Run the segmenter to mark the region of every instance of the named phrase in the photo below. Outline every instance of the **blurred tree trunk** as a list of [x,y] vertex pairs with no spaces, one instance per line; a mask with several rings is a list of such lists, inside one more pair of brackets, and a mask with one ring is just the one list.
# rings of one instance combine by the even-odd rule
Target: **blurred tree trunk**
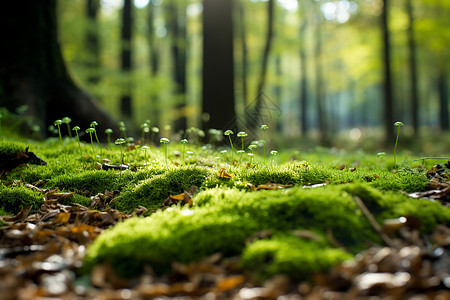
[[203,101],[202,106],[204,126],[206,133],[208,128],[223,129],[230,129],[226,127],[236,121],[235,107],[233,55],[233,45],[232,0],[203,0],[203,7],[203,89],[202,93]]
[[390,44],[390,34],[388,26],[388,13],[389,9],[388,4],[390,0],[383,0],[383,5],[381,17],[380,19],[381,23],[383,63],[384,70],[384,109],[382,118],[384,121],[384,128],[386,141],[386,144],[390,144],[394,143],[394,130],[393,123],[394,125],[393,112],[393,103],[394,103],[392,90],[391,67]]
[[245,108],[248,104],[248,99],[247,76],[247,68],[248,54],[246,34],[245,17],[245,10],[243,0],[238,0],[239,10],[239,22],[240,36],[242,56],[242,86],[243,104]]
[[308,116],[307,112],[308,108],[308,96],[307,77],[308,61],[306,57],[306,31],[308,27],[308,23],[306,10],[306,6],[301,7],[302,1],[298,0],[301,21],[299,42],[300,46],[299,54],[300,58],[300,77],[301,75],[300,84],[300,111],[301,133],[302,136],[306,136],[308,129]]
[[124,79],[124,83],[123,88],[121,99],[121,112],[124,117],[128,120],[132,118],[132,81],[131,77],[132,61],[131,57],[132,47],[132,5],[133,5],[131,0],[124,0],[124,4],[122,12],[122,19],[121,42],[121,65],[122,75]]
[[446,131],[450,129],[449,114],[449,102],[448,87],[447,80],[448,80],[446,72],[443,67],[439,72],[437,83],[438,84],[439,104],[440,112],[439,110],[440,116],[440,127],[441,129]]
[[319,133],[319,140],[322,145],[327,145],[328,143],[327,135],[328,137],[326,120],[325,97],[325,90],[323,74],[323,46],[322,42],[323,36],[323,16],[318,3],[315,3],[313,8],[314,12],[315,27],[314,42],[315,42],[314,49],[314,58],[315,80],[315,97],[317,125]]
[[100,0],[88,0],[86,4],[86,10],[88,21],[86,36],[86,48],[89,53],[87,64],[90,70],[90,74],[87,81],[94,84],[99,82],[99,72],[101,64],[100,55],[100,49],[98,29],[97,19],[97,15],[100,4]]
[[[2,56],[0,62],[0,104],[13,112],[18,106],[27,105],[28,109],[26,114],[34,117],[43,131],[57,119],[67,116],[72,119],[72,124],[86,129],[92,121],[96,120],[102,128],[110,128],[117,130],[116,122],[101,108],[91,96],[76,85],[68,73],[63,59],[57,33],[56,0],[26,0],[22,1],[3,2],[0,12],[0,26],[2,33],[2,38],[8,43],[2,47]],[[104,137],[103,131],[99,130],[100,136]]]
[[[156,30],[155,25],[156,11],[157,7],[152,0],[148,5],[148,34],[147,34],[150,53],[149,62],[150,60],[150,68],[152,79],[154,79],[158,75],[159,69],[160,50],[157,41]],[[152,95],[151,102],[152,112],[151,116],[151,120],[153,125],[159,124],[159,102],[160,100],[157,93]]]
[[264,98],[264,90],[266,83],[267,71],[270,52],[272,46],[272,42],[274,35],[274,0],[268,0],[267,5],[267,14],[268,18],[267,23],[267,30],[266,41],[263,54],[261,72],[259,76],[257,91],[257,95],[255,107],[255,118],[252,127],[257,130],[261,125],[267,122],[264,118],[262,111]]
[[168,32],[171,38],[171,51],[173,59],[173,76],[176,86],[176,91],[177,105],[176,103],[177,114],[175,120],[174,128],[175,132],[186,130],[187,125],[186,110],[186,95],[187,91],[186,82],[186,42],[187,38],[186,33],[186,6],[183,1],[179,1],[171,0],[168,4],[167,8],[168,18],[167,27],[168,25]]
[[414,133],[418,133],[419,125],[419,113],[418,115],[419,107],[419,103],[418,86],[417,79],[418,71],[417,73],[416,54],[416,46],[414,34],[414,16],[413,11],[412,0],[406,0],[406,9],[409,21],[409,25],[407,31],[408,45],[409,51],[409,55],[410,81],[410,88],[411,106],[412,124]]

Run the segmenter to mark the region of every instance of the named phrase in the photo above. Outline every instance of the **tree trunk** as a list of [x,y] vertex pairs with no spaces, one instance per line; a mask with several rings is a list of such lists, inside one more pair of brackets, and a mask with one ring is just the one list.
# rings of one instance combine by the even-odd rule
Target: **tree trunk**
[[[300,109],[301,135],[306,136],[308,129],[308,116],[307,112],[308,108],[308,103],[307,70],[307,65],[308,61],[306,58],[306,40],[305,36],[308,23],[307,16],[305,11],[301,11],[302,8],[298,9],[302,12],[301,17],[302,21],[300,29],[300,48],[299,52],[300,60],[300,77],[301,75],[300,84]],[[301,4],[299,0],[299,5]]]
[[409,25],[407,31],[408,44],[409,52],[409,65],[411,77],[410,78],[410,86],[411,108],[412,124],[414,133],[418,133],[419,125],[419,101],[417,77],[418,73],[417,71],[416,56],[416,47],[414,35],[414,18],[413,11],[412,0],[407,0],[406,5],[406,9],[409,21]]
[[248,52],[246,35],[245,16],[245,12],[243,0],[239,0],[239,24],[241,45],[242,57],[242,75],[241,73],[242,81],[242,88],[243,104],[245,108],[248,104],[248,99],[247,76],[247,70]]
[[204,0],[203,17],[203,87],[202,95],[203,99],[202,107],[204,120],[206,124],[204,126],[206,132],[208,128],[222,129],[226,129],[236,123],[234,85],[233,51],[232,12],[232,0]]
[[322,46],[322,32],[321,19],[320,12],[318,12],[316,26],[315,43],[315,61],[314,59],[315,67],[315,85],[316,103],[317,123],[319,134],[319,139],[322,145],[326,145],[327,137],[327,129],[325,117],[325,109],[324,105],[325,101],[325,96],[323,75]]
[[390,144],[394,143],[394,135],[393,126],[394,122],[393,117],[393,102],[391,72],[390,40],[390,35],[388,25],[388,12],[389,8],[388,6],[389,0],[383,0],[383,7],[381,17],[381,27],[383,51],[384,83],[384,110],[382,113],[382,118],[384,121],[384,127],[386,142],[386,144]]
[[132,62],[131,58],[132,38],[132,0],[124,0],[124,4],[122,12],[122,20],[121,43],[122,48],[121,55],[121,69],[123,73],[124,79],[124,84],[121,99],[121,112],[124,117],[128,120],[132,118],[132,83],[131,76]]
[[267,121],[263,119],[262,111],[264,95],[264,90],[266,83],[267,72],[268,66],[269,56],[272,44],[274,33],[274,0],[268,0],[267,5],[267,12],[268,16],[267,25],[267,30],[266,41],[264,50],[263,55],[261,72],[259,78],[257,90],[257,97],[255,107],[255,118],[256,124],[251,125],[256,129]]
[[100,6],[99,0],[88,0],[86,6],[86,10],[88,21],[86,36],[86,49],[88,50],[89,58],[88,56],[87,66],[90,70],[90,75],[88,81],[93,84],[98,83],[99,79],[99,72],[101,64],[100,59],[100,49],[98,29],[97,18],[97,13]]
[[440,125],[441,130],[447,131],[450,129],[449,114],[449,101],[448,90],[447,77],[446,73],[444,69],[443,69],[439,72],[439,76],[437,81],[438,85],[439,103]]
[[[77,125],[83,128],[88,128],[91,121],[95,120],[100,124],[100,128],[111,128],[117,130],[116,122],[102,109],[98,105],[92,97],[75,85],[68,73],[64,63],[57,35],[56,0],[26,0],[20,1],[5,2],[1,8],[0,25],[3,39],[9,42],[2,47],[2,58],[0,62],[0,104],[13,112],[19,105],[28,105],[26,114],[32,116],[41,128],[45,129],[57,119],[67,116],[71,118],[73,126]],[[104,137],[103,130],[99,130],[99,134]]]
[[[159,45],[157,42],[155,23],[156,10],[156,6],[153,1],[150,1],[148,5],[148,34],[147,34],[150,53],[149,62],[150,60],[150,67],[152,79],[158,75],[159,69],[160,52]],[[151,102],[152,111],[151,120],[153,125],[159,124],[159,100],[158,94],[154,94],[156,95],[152,95]]]
[[176,86],[176,93],[177,102],[176,106],[177,112],[177,116],[175,120],[174,128],[175,132],[185,130],[187,126],[187,119],[185,114],[186,100],[186,91],[187,93],[186,81],[186,8],[183,2],[171,0],[168,5],[168,24],[169,34],[172,38],[171,45],[171,49],[173,60],[173,76]]

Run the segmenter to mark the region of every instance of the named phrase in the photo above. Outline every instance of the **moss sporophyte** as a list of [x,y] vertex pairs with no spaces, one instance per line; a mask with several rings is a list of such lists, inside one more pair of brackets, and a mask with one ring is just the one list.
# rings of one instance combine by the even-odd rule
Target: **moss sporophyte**
[[404,126],[404,124],[402,122],[398,121],[397,122],[393,124],[398,128],[397,133],[396,140],[394,148],[394,166],[396,169],[397,165],[396,156],[398,140],[399,138],[400,128]]
[[93,127],[94,131],[94,134],[100,150],[100,155],[102,155],[102,152],[101,145],[98,138],[95,128],[96,125],[97,127],[98,123],[96,121],[92,121],[90,125],[92,129]]
[[65,118],[62,118],[62,123],[65,123],[66,124],[69,136],[72,137],[72,134],[70,128],[71,118],[67,117],[63,117]]
[[107,135],[107,146],[108,148],[110,143],[111,143],[110,139],[111,135],[113,132],[114,131],[110,128],[109,128],[105,130],[105,134]]
[[241,138],[241,142],[242,146],[241,150],[244,150],[244,137],[246,137],[249,135],[245,132],[241,131],[242,132],[238,132],[237,137],[240,137]]
[[169,142],[171,141],[167,138],[161,138],[160,141],[161,144],[163,144],[165,157],[165,162],[167,168],[168,166],[168,149],[167,144],[171,143]]
[[180,141],[182,144],[183,145],[182,150],[182,156],[183,166],[185,163],[185,149],[186,145],[188,142],[188,140],[186,139],[184,139]]
[[228,136],[231,148],[231,164],[233,160],[233,154],[234,150],[232,141],[231,136],[232,135],[234,134],[232,130],[226,130],[224,133],[225,136]]
[[268,128],[269,128],[268,125],[261,125],[261,129],[263,132],[263,145],[264,161],[266,158],[266,135],[265,133]]
[[149,132],[150,132],[150,128],[149,123],[145,122],[140,126],[142,130],[141,144],[145,144],[145,134]]
[[95,130],[94,128],[89,128],[84,132],[89,133],[90,137],[91,144],[93,153],[94,157],[95,155],[95,151],[93,143],[93,140],[92,133],[96,131]]
[[76,132],[77,140],[78,145],[81,156],[82,155],[81,144],[80,146],[80,141],[78,133],[78,130],[82,129],[78,126],[74,126],[72,130],[74,130]]

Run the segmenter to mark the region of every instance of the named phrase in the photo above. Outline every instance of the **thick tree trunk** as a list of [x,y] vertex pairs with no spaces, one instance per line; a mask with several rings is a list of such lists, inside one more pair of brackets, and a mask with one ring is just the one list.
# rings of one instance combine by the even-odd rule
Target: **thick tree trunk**
[[202,107],[205,124],[205,130],[212,128],[224,130],[236,122],[234,89],[233,46],[232,0],[204,0],[203,21],[203,102]]
[[240,36],[242,56],[242,72],[241,76],[242,80],[242,94],[244,107],[248,106],[248,101],[247,74],[248,49],[247,44],[246,34],[245,17],[245,10],[243,0],[239,0],[239,22]]
[[441,130],[447,131],[450,129],[449,114],[449,103],[450,99],[449,98],[448,91],[447,76],[445,70],[440,70],[439,75],[437,82],[438,86],[439,102],[440,126]]
[[394,102],[392,92],[391,66],[390,45],[390,35],[388,25],[388,11],[389,9],[388,4],[390,0],[383,0],[383,7],[381,17],[382,47],[384,74],[384,109],[382,112],[382,118],[384,121],[384,127],[386,142],[386,144],[390,144],[394,143],[394,129],[393,108]]
[[268,0],[267,5],[267,12],[268,16],[267,25],[267,30],[266,41],[263,54],[261,72],[259,78],[257,90],[257,97],[255,107],[255,117],[256,124],[252,124],[255,129],[259,128],[263,124],[267,122],[263,117],[262,111],[264,98],[264,91],[266,83],[267,72],[268,66],[269,56],[272,45],[272,41],[274,36],[274,0]]
[[[156,12],[157,7],[152,0],[148,5],[148,34],[147,34],[150,53],[149,62],[150,60],[150,67],[152,79],[158,75],[159,69],[160,63],[159,65],[160,55],[160,49],[159,45],[157,41],[155,24]],[[151,120],[153,125],[159,124],[159,98],[157,94],[154,94],[151,99],[151,108],[152,106],[151,115]]]
[[122,93],[121,100],[121,112],[124,117],[128,120],[132,118],[132,83],[131,76],[132,62],[131,58],[132,38],[132,5],[133,5],[131,0],[124,0],[124,4],[122,14],[122,21],[121,42],[122,46],[121,57],[121,69],[123,73],[124,78],[124,89]]
[[[57,119],[67,116],[73,120],[72,124],[86,129],[92,120],[96,120],[102,128],[108,128],[117,129],[117,125],[109,115],[99,107],[95,100],[75,84],[68,73],[63,60],[57,34],[56,0],[26,0],[22,1],[2,2],[0,21],[0,26],[3,40],[7,42],[2,46],[2,51],[0,63],[0,105],[5,107],[12,111],[20,105],[28,105],[27,114],[33,117],[43,131]],[[99,129],[99,134],[103,137],[103,131]]]
[[171,49],[173,60],[173,76],[176,86],[176,93],[177,102],[176,106],[177,112],[177,116],[175,120],[174,128],[175,132],[186,130],[187,124],[187,119],[185,114],[187,86],[186,85],[186,42],[187,38],[186,33],[186,7],[182,2],[171,0],[168,5],[168,24],[169,34],[171,37]]
[[100,47],[98,30],[97,17],[98,10],[100,6],[99,0],[88,0],[86,4],[86,12],[88,20],[88,23],[86,35],[86,48],[89,52],[89,56],[87,62],[87,66],[90,70],[90,75],[88,81],[93,84],[98,83],[99,79],[99,72],[101,64],[100,59]]
[[306,36],[307,22],[306,15],[304,12],[302,15],[302,23],[300,29],[300,48],[299,53],[301,66],[300,67],[301,78],[300,81],[300,114],[301,132],[302,136],[306,136],[308,129],[308,116],[307,112],[308,108],[308,103],[307,70],[307,65],[308,61],[306,57],[306,42],[305,34]]
[[419,105],[418,82],[417,78],[418,72],[417,73],[416,54],[416,45],[414,35],[414,22],[413,7],[411,1],[413,0],[407,0],[406,5],[406,9],[409,21],[409,25],[407,31],[408,44],[409,52],[409,65],[411,77],[410,80],[410,86],[411,108],[412,124],[414,133],[418,133],[419,125]]

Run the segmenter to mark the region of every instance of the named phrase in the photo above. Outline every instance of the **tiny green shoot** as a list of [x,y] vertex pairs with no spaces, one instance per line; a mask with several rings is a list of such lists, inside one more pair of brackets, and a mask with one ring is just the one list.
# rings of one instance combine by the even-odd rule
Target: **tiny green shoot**
[[233,154],[234,150],[232,141],[231,136],[235,133],[231,130],[226,130],[224,133],[225,136],[228,136],[231,147],[231,161],[233,161]]
[[142,130],[141,144],[145,144],[145,134],[149,132],[150,130],[150,128],[149,123],[145,122],[144,123],[140,125],[140,126]]
[[241,139],[242,148],[240,149],[244,150],[244,137],[246,137],[249,135],[245,132],[241,131],[242,132],[238,132],[237,137],[240,137]]
[[[117,138],[119,139],[116,139],[115,144],[120,146],[121,154],[120,172],[120,177],[121,175],[122,166],[124,163],[124,157],[122,148],[124,143],[125,143],[125,139],[121,138]],[[92,138],[91,139],[92,141]]]
[[82,152],[80,142],[78,131],[78,130],[82,129],[78,126],[75,126],[71,129],[74,130],[76,133],[77,139],[79,150],[81,155],[83,155]]
[[397,121],[397,122],[393,124],[398,128],[397,133],[396,140],[394,148],[394,166],[396,169],[397,165],[396,156],[398,140],[399,138],[400,128],[404,126],[404,123]]
[[92,121],[90,125],[92,129],[93,127],[94,131],[94,134],[100,150],[100,155],[102,155],[102,152],[101,145],[98,138],[95,128],[96,125],[97,127],[98,123],[96,121]]
[[150,149],[150,147],[146,146],[144,146],[141,148],[144,152],[144,160],[146,164],[147,162],[147,153]]
[[263,132],[263,146],[264,160],[266,160],[266,135],[265,133],[268,128],[268,125],[261,125],[261,129]]
[[168,166],[168,149],[167,144],[171,143],[169,142],[171,141],[167,138],[161,138],[160,141],[160,143],[164,145],[165,162],[166,166],[167,168]]
[[71,118],[67,117],[63,117],[65,118],[62,118],[62,123],[65,123],[67,126],[68,133],[71,138],[72,138],[72,134],[70,128],[70,122],[72,121]]
[[94,150],[93,140],[92,133],[96,131],[95,130],[94,128],[87,128],[85,132],[90,134],[90,139],[93,152],[94,157],[95,155],[95,148]]
[[105,134],[107,135],[107,146],[109,149],[109,144],[111,143],[110,139],[111,135],[113,132],[114,131],[110,128],[109,128],[105,130]]
[[188,140],[187,139],[183,139],[181,140],[182,146],[182,156],[183,166],[185,163],[185,149],[186,145],[188,142]]
[[59,138],[62,145],[62,143],[63,143],[61,134],[60,125],[62,124],[62,120],[59,119],[55,121],[54,124],[58,129]]

